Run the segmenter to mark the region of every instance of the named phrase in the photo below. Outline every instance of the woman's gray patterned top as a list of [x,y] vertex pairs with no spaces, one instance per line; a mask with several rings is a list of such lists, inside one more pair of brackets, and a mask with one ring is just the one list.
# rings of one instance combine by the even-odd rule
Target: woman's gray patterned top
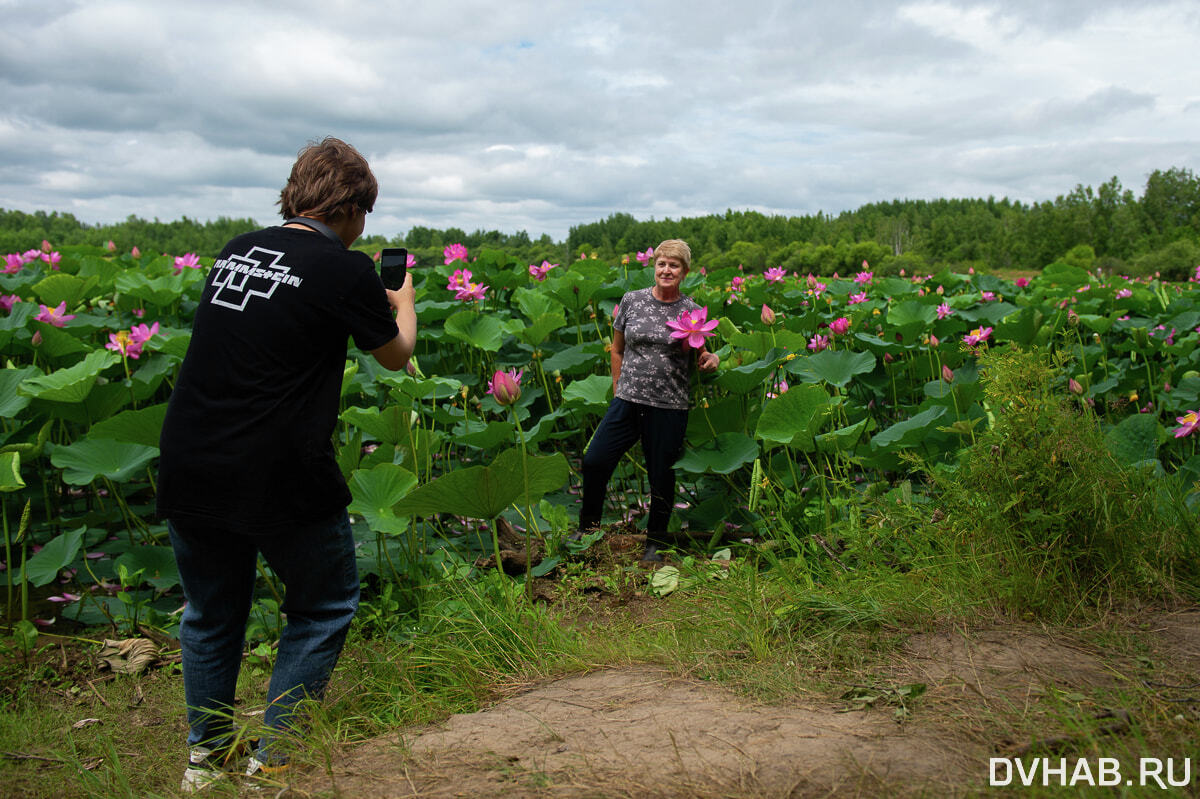
[[620,300],[618,313],[614,321],[614,328],[625,335],[625,348],[615,396],[624,400],[661,408],[688,410],[690,368],[694,358],[691,350],[685,350],[681,340],[672,338],[665,322],[677,318],[680,314],[701,307],[689,297],[683,296],[672,302],[663,302],[655,298],[652,287],[629,292]]

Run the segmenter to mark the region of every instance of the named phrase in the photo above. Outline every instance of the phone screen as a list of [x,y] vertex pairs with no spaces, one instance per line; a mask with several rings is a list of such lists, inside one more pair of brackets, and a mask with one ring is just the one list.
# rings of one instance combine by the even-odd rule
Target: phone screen
[[385,248],[381,251],[380,268],[380,273],[384,286],[390,290],[398,290],[404,285],[407,267],[408,257],[407,248]]

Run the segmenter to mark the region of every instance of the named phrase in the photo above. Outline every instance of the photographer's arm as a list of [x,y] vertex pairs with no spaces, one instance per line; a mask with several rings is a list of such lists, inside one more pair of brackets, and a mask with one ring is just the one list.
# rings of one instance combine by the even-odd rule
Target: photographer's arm
[[416,332],[416,315],[414,305],[415,297],[411,273],[406,276],[404,285],[397,291],[387,290],[388,301],[396,314],[397,334],[392,340],[382,346],[371,351],[372,355],[380,365],[389,370],[398,371],[407,365],[415,346]]

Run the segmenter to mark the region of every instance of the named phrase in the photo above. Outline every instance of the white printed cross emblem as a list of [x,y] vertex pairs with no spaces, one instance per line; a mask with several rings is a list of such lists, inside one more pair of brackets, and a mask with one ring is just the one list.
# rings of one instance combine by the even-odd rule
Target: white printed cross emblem
[[212,284],[216,289],[211,299],[212,303],[236,310],[242,311],[251,297],[256,296],[269,299],[280,284],[299,287],[303,279],[290,274],[290,268],[279,263],[284,253],[255,246],[246,255],[237,255],[215,261]]

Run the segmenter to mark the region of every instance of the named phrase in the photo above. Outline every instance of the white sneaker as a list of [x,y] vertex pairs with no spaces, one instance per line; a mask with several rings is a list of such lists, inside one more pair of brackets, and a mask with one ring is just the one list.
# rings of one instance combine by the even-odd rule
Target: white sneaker
[[193,793],[205,789],[214,782],[224,778],[226,774],[216,763],[212,757],[213,751],[205,747],[193,747],[189,753],[188,765],[184,773],[180,787],[182,793]]

